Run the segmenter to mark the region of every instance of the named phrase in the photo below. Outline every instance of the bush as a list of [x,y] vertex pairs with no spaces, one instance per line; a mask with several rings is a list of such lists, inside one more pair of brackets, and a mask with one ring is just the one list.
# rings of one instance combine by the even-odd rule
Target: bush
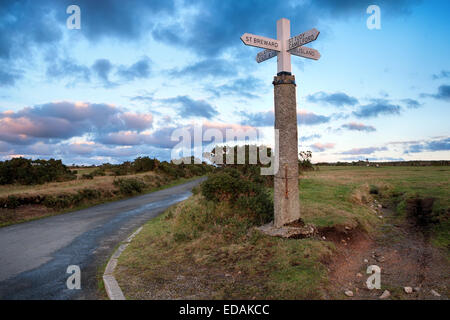
[[0,185],[17,183],[26,185],[37,184],[42,184],[47,182],[64,181],[76,179],[76,175],[66,166],[59,160],[49,159],[51,160],[34,160],[22,158],[12,158],[14,159],[0,162]]
[[129,178],[131,179],[119,179],[114,181],[114,185],[118,187],[121,193],[127,195],[131,195],[135,193],[141,193],[146,186],[146,184],[140,180],[133,178]]
[[433,212],[433,206],[435,199],[433,198],[427,198],[423,199],[419,198],[411,198],[406,200],[406,211],[409,217],[414,219],[419,226],[427,226],[430,224],[439,222],[437,212]]
[[378,195],[379,193],[379,189],[378,187],[374,185],[370,185],[369,193],[372,194],[374,194]]
[[94,179],[94,175],[91,173],[87,174],[83,174],[81,178],[84,179]]
[[273,201],[271,196],[262,184],[259,184],[247,179],[240,174],[237,169],[227,168],[221,172],[211,175],[208,180],[201,184],[201,192],[206,199],[217,203],[221,201],[229,201],[232,206],[243,210],[253,217],[253,222],[258,223],[264,223],[269,221],[273,214]]

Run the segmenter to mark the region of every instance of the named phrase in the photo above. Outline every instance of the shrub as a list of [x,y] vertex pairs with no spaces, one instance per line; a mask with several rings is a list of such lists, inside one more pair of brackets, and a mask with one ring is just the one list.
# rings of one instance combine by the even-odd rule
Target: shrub
[[221,172],[211,175],[208,180],[201,184],[201,192],[206,199],[217,203],[221,201],[229,201],[234,208],[238,208],[246,212],[254,223],[262,223],[267,222],[271,219],[273,212],[273,201],[271,196],[263,185],[254,182],[245,178],[235,169],[227,168]]
[[104,170],[100,168],[97,168],[99,169],[95,169],[93,172],[89,173],[93,176],[105,176],[106,174]]
[[409,217],[415,219],[419,226],[427,226],[430,224],[438,222],[438,217],[437,213],[433,212],[433,206],[435,199],[431,198],[427,198],[423,199],[419,198],[411,198],[406,200],[406,211]]
[[68,167],[63,164],[61,160],[49,159],[51,160],[34,160],[22,158],[13,158],[13,159],[0,162],[0,185],[17,183],[26,185],[35,184],[42,184],[47,182],[71,180],[76,178],[76,176]]
[[140,180],[133,178],[129,178],[131,179],[118,179],[114,181],[114,185],[117,186],[122,194],[129,195],[136,193],[141,193],[146,186],[146,184]]
[[87,174],[83,174],[82,176],[82,179],[94,179],[94,175],[91,173]]
[[7,199],[6,208],[13,209],[17,208],[20,204],[19,198],[13,195],[9,195]]
[[377,194],[375,195],[379,194],[379,190],[378,186],[372,185],[370,185],[369,193],[372,194]]

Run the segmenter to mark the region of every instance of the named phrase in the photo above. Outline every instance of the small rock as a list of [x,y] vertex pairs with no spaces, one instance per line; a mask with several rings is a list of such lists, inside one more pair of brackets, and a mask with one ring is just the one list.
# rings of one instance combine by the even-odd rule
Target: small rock
[[381,296],[380,295],[379,299],[385,299],[389,297],[390,297],[390,292],[387,290],[385,290]]
[[383,219],[383,216],[379,215],[381,216],[377,216],[381,219]]
[[357,273],[356,276],[360,278],[364,276],[360,273]]
[[369,263],[368,259],[364,259],[364,263]]
[[420,292],[421,288],[419,287],[414,287],[414,291],[416,292]]
[[353,297],[353,292],[351,290],[347,290],[344,292],[346,296],[351,297]]
[[231,277],[231,274],[226,273],[225,276],[226,277]]
[[326,237],[324,236],[321,238],[324,240],[326,240]]
[[409,294],[413,292],[413,288],[411,287],[404,287],[404,289],[405,293]]
[[350,230],[352,229],[348,226],[345,226],[345,230]]
[[429,291],[435,296],[438,297],[442,296],[438,293],[438,292],[433,289]]
[[378,204],[378,208],[380,208],[381,210],[382,206],[381,204],[380,204]]

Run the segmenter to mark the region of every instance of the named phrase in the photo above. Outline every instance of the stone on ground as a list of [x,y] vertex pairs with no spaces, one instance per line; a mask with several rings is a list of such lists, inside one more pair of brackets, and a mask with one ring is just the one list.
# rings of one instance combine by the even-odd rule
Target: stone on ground
[[404,287],[404,289],[405,293],[409,294],[413,292],[413,288],[411,287]]
[[385,290],[381,296],[380,295],[379,299],[384,299],[389,298],[391,294],[390,293],[388,290]]

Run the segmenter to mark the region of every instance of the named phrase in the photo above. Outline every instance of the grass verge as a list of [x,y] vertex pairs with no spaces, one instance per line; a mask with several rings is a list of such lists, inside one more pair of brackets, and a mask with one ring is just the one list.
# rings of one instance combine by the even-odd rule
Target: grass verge
[[121,200],[135,196],[154,192],[168,188],[201,178],[200,176],[198,177],[176,179],[159,186],[149,186],[145,188],[140,192],[127,195],[119,192],[114,193],[106,192],[107,196],[88,199],[84,199],[81,204],[69,207],[70,208],[49,208],[43,205],[33,205],[23,206],[16,209],[0,209],[0,228],[11,225],[44,218],[85,209],[94,206],[115,201]]

